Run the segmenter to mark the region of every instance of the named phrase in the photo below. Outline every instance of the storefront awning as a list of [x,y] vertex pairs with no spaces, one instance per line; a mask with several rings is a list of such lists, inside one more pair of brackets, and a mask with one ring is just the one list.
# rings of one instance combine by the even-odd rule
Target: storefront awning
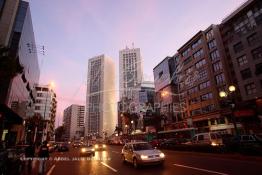
[[247,117],[254,116],[255,115],[255,111],[252,109],[242,109],[244,110],[239,110],[234,112],[234,116],[237,117]]
[[7,106],[4,104],[0,104],[0,112],[1,118],[2,116],[5,123],[16,124],[22,124],[23,122],[23,121],[22,117],[21,117]]

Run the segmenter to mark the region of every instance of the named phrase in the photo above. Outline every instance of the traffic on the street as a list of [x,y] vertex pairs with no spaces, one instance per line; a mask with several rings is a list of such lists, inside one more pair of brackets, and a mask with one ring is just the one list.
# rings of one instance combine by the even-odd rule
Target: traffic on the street
[[113,0],[0,0],[0,175],[262,175],[262,0]]

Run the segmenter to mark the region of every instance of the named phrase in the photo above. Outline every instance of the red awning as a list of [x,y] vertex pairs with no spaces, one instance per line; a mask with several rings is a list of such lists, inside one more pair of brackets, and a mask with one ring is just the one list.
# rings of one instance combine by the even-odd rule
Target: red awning
[[255,111],[252,109],[247,109],[243,110],[239,110],[234,112],[234,116],[237,117],[245,117],[254,116],[255,115]]

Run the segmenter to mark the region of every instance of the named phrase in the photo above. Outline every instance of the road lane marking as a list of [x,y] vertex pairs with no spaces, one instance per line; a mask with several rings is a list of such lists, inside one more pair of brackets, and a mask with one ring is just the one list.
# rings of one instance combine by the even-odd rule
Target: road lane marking
[[55,167],[55,163],[49,170],[47,173],[47,175],[51,175]]
[[116,172],[118,171],[115,169],[103,162],[100,163],[113,171]]
[[111,152],[119,154],[121,152],[113,151]]
[[175,166],[182,167],[186,168],[193,169],[206,172],[217,174],[223,175],[227,175],[229,174],[214,171],[200,168],[193,167],[179,164],[172,164]]

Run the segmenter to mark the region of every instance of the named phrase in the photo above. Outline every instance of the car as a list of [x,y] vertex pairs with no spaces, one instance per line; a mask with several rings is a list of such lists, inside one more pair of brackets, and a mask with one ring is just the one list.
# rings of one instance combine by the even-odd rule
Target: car
[[80,152],[80,156],[95,156],[95,147],[94,149],[93,145],[88,145],[81,147]]
[[149,142],[153,147],[159,147],[161,143],[161,140],[159,139],[154,139]]
[[47,147],[48,145],[48,150],[50,153],[54,152],[56,147],[54,142],[48,142]]
[[79,141],[75,141],[73,144],[74,149],[75,148],[77,148],[81,147],[82,143]]
[[69,151],[69,147],[68,143],[65,142],[65,143],[58,144],[58,146],[57,151],[60,152],[64,152]]
[[106,144],[102,143],[96,143],[94,146],[95,151],[102,151],[106,150],[106,146],[107,148]]
[[191,144],[194,145],[205,145],[218,146],[222,146],[223,144],[223,140],[220,134],[213,132],[208,132],[206,133],[200,133],[195,135],[192,140]]
[[122,150],[121,154],[123,163],[124,162],[128,162],[132,163],[135,168],[137,168],[141,165],[143,165],[158,164],[163,165],[165,158],[165,154],[159,150],[158,149],[154,149],[148,142],[129,142],[131,143],[126,143]]

